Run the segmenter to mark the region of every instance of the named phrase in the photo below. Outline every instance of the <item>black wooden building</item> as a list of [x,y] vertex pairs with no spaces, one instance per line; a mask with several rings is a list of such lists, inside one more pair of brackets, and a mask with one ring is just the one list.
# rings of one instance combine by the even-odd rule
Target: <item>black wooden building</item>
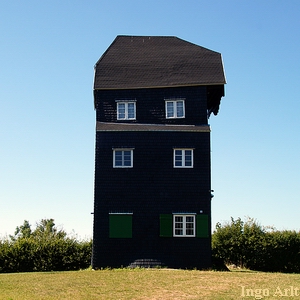
[[209,268],[211,264],[211,196],[210,131],[208,121],[209,115],[218,113],[221,98],[224,94],[225,79],[221,54],[175,37],[143,36],[117,36],[113,42],[95,65],[94,92],[94,102],[96,113],[95,193],[94,204],[94,227],[92,264],[93,268],[130,266],[153,266],[158,265],[176,268]]

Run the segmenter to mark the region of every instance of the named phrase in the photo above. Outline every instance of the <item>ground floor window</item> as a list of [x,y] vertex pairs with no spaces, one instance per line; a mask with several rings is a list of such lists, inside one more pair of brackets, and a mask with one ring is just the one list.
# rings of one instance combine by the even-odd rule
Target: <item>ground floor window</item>
[[186,237],[186,236],[190,237],[194,237],[195,235],[195,215],[173,215],[173,236],[176,237]]
[[109,216],[109,237],[112,238],[132,238],[132,213],[110,213]]
[[205,238],[209,237],[209,219],[207,214],[189,214],[160,214],[160,237],[192,237]]

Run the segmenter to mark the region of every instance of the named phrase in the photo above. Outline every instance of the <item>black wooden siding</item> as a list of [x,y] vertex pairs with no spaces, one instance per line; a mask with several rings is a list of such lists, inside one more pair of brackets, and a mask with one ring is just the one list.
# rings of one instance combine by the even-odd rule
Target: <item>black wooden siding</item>
[[[126,90],[94,90],[95,106],[97,114],[96,119],[102,122],[124,122],[124,120],[120,121],[117,120],[116,107],[116,100],[136,100],[136,120],[131,122],[149,124],[191,124],[198,125],[207,124],[207,88],[204,86],[196,86],[192,87],[157,88]],[[172,98],[181,98],[185,99],[185,118],[181,119],[166,119],[165,114],[165,99],[169,99]]]
[[[155,260],[168,267],[181,268],[210,268],[211,247],[210,228],[211,205],[210,182],[210,132],[104,132],[98,131],[96,135],[95,201],[94,218],[93,268],[127,266],[139,259],[146,259]],[[164,238],[159,236],[160,228],[160,214],[169,214],[183,212],[200,214],[200,210],[209,216],[209,238]],[[132,238],[127,239],[109,238],[109,214],[111,213],[132,213]],[[173,148],[194,148],[194,168],[173,168]],[[113,168],[113,148],[124,147],[133,148],[133,168]],[[114,95],[110,98],[115,99],[115,92]]]

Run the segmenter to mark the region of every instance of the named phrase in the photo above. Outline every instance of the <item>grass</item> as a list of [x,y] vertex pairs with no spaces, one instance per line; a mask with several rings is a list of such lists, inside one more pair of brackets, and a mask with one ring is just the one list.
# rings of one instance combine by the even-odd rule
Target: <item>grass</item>
[[[158,269],[113,269],[95,271],[89,270],[69,272],[27,273],[0,274],[0,299],[24,300],[29,299],[73,299],[123,299],[215,299],[277,299],[283,297],[289,299],[300,299],[300,292],[294,289],[300,287],[300,274],[264,273],[265,272],[239,271],[223,272],[188,270]],[[294,297],[291,297],[291,287],[293,287]],[[242,286],[244,286],[244,297],[242,293]]]

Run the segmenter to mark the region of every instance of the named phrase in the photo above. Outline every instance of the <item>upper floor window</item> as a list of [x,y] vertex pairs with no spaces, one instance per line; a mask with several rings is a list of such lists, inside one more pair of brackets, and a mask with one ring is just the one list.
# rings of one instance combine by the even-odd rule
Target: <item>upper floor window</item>
[[136,118],[136,102],[132,101],[120,101],[122,102],[117,102],[117,120],[135,120]]
[[173,215],[173,236],[176,237],[195,237],[195,215]]
[[193,149],[174,149],[173,162],[174,169],[175,168],[193,168]]
[[133,166],[133,149],[114,149],[113,152],[113,167],[116,168],[132,168]]
[[166,111],[166,118],[184,118],[185,116],[185,109],[184,100],[182,99],[175,100],[171,99],[165,101]]

